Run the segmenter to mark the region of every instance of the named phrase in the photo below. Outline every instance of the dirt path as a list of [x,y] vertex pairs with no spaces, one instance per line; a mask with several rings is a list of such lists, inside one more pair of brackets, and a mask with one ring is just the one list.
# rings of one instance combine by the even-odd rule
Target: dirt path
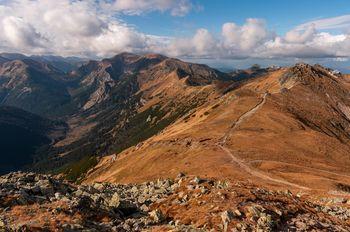
[[232,131],[236,129],[245,119],[251,116],[265,104],[266,100],[267,93],[265,93],[262,100],[254,107],[240,116],[237,121],[235,121],[228,132],[226,132],[222,139],[222,143],[225,144],[227,139],[230,135]]
[[252,160],[248,162],[251,163],[268,162],[273,163],[286,165],[298,167],[306,169],[315,170],[313,171],[321,172],[329,174],[343,177],[350,178],[350,175],[342,174],[337,173],[321,169],[305,166],[295,164],[291,163],[284,162],[280,161],[264,160]]
[[284,180],[274,178],[267,175],[260,171],[255,170],[250,167],[241,161],[241,159],[237,158],[229,149],[221,145],[218,146],[227,154],[231,157],[232,161],[245,171],[251,175],[262,179],[265,180],[281,184],[286,185],[287,185],[305,190],[309,190],[309,188],[296,184],[294,184]]
[[262,100],[254,107],[239,117],[230,128],[228,132],[221,138],[221,140],[218,145],[225,153],[231,157],[233,163],[237,164],[238,166],[251,175],[262,179],[265,180],[285,185],[287,185],[301,189],[305,190],[309,190],[309,188],[295,184],[289,182],[284,180],[274,178],[267,175],[260,171],[252,169],[251,167],[246,164],[239,158],[234,155],[230,150],[230,149],[225,146],[226,144],[227,139],[236,128],[246,119],[251,116],[264,105],[266,101],[267,93],[265,93]]

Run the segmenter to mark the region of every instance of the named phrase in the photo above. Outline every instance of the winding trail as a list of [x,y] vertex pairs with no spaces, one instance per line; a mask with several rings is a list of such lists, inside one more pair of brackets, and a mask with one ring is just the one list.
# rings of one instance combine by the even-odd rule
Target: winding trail
[[309,190],[309,188],[283,180],[274,178],[267,175],[260,171],[255,170],[250,167],[244,163],[238,158],[227,148],[222,145],[218,145],[223,151],[231,157],[232,161],[233,162],[237,164],[238,166],[251,175],[262,179],[265,180],[270,181],[281,184],[287,185],[305,190]]
[[261,101],[254,107],[240,116],[237,121],[235,121],[228,131],[229,132],[226,132],[222,139],[222,143],[225,144],[227,139],[230,135],[232,131],[236,129],[245,119],[251,116],[257,111],[265,104],[266,100],[267,93],[265,93]]
[[283,180],[274,178],[267,175],[260,171],[252,169],[249,165],[245,164],[242,160],[233,154],[225,145],[228,138],[235,129],[246,119],[251,116],[257,111],[265,104],[267,95],[269,93],[265,93],[263,96],[262,100],[254,107],[240,116],[237,121],[235,121],[228,131],[224,135],[220,140],[222,140],[216,145],[220,148],[228,155],[231,157],[233,163],[237,164],[238,166],[251,175],[262,179],[265,180],[281,184],[287,185],[301,189],[306,190],[310,190],[309,188]]
[[306,169],[315,170],[313,171],[321,172],[329,174],[343,177],[350,178],[350,175],[342,174],[329,171],[321,169],[305,166],[300,165],[291,163],[284,162],[280,161],[264,160],[252,160],[247,163],[252,163],[267,162],[279,164],[285,165],[298,167]]

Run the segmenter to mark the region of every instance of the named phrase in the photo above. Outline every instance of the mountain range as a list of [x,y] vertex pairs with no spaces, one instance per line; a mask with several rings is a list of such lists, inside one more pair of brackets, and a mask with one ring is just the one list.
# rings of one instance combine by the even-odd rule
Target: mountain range
[[[300,64],[290,67],[278,67],[262,68],[255,66],[250,69],[224,73],[204,65],[190,63],[156,54],[139,55],[128,53],[122,53],[113,57],[96,61],[84,61],[72,58],[42,57],[30,57],[17,54],[4,54],[0,56],[0,101],[7,111],[15,111],[14,115],[25,115],[25,123],[14,117],[20,126],[27,125],[43,129],[38,132],[33,129],[24,128],[41,136],[29,151],[26,162],[16,167],[43,172],[64,173],[69,176],[74,171],[74,181],[77,177],[82,181],[140,182],[162,177],[174,177],[180,172],[217,178],[249,179],[269,185],[285,185],[298,188],[331,189],[338,184],[348,184],[350,125],[350,77],[336,71],[317,65]],[[91,162],[91,156],[98,160],[98,164]],[[20,133],[28,138],[33,138],[31,134]],[[57,65],[57,61],[65,63],[70,65]],[[7,132],[0,136],[6,138]]]

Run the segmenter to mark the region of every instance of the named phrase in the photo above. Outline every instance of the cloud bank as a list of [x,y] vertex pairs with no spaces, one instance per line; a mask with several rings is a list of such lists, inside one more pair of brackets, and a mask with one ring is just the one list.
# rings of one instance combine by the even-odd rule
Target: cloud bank
[[[262,19],[248,18],[243,25],[238,25],[234,22],[227,22],[223,24],[219,36],[204,28],[198,28],[191,37],[184,38],[166,37],[141,33],[134,27],[121,20],[120,16],[124,14],[133,15],[146,14],[153,11],[157,11],[177,17],[182,17],[197,7],[189,0],[105,0],[101,1],[89,0],[82,1],[72,0],[14,0],[12,1],[0,1],[0,51],[17,52],[28,54],[51,54],[67,56],[77,56],[94,57],[111,56],[117,53],[126,51],[139,53],[154,52],[165,54],[170,56],[196,58],[222,58],[227,59],[292,57],[299,58],[318,58],[327,57],[342,58],[350,56],[350,15],[326,19],[317,20],[300,25],[283,35],[279,35],[275,32],[268,29],[266,22]],[[343,34],[332,34],[322,30],[343,28]]]

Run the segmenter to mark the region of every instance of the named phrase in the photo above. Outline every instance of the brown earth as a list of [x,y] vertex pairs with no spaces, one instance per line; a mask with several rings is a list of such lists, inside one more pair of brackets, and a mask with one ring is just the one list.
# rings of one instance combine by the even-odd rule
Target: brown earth
[[[349,184],[350,170],[349,150],[350,126],[350,100],[349,96],[350,84],[349,77],[336,74],[324,67],[299,64],[293,67],[271,70],[265,74],[226,89],[214,84],[204,87],[186,87],[191,93],[194,88],[211,89],[211,93],[204,104],[194,109],[158,134],[145,141],[118,154],[116,161],[111,161],[111,157],[104,157],[98,165],[86,178],[86,182],[102,181],[119,182],[140,182],[161,177],[173,177],[180,172],[207,177],[234,180],[247,180],[267,186],[283,186],[295,189],[333,191],[338,183]],[[162,92],[174,90],[181,94],[180,89],[170,88]]]

